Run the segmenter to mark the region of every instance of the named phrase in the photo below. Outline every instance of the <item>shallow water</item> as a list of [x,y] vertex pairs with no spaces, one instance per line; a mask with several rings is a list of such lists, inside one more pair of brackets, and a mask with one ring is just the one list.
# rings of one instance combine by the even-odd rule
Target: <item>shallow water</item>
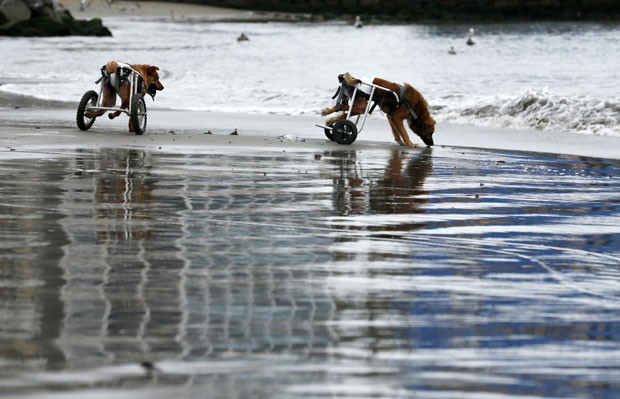
[[[617,398],[620,393],[620,162],[608,160],[449,148],[421,150],[311,152],[216,150],[186,154],[119,149],[64,151],[35,159],[0,162],[0,240],[2,315],[0,327],[0,386],[4,397],[197,397],[279,398],[302,397],[399,398]],[[143,361],[153,362],[155,371],[140,366]]]

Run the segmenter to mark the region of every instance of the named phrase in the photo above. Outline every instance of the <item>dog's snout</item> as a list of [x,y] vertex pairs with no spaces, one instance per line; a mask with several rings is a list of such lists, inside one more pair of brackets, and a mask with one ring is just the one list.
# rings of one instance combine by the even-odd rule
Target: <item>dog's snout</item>
[[424,130],[425,134],[422,135],[422,139],[427,146],[431,146],[434,145],[433,134],[435,129],[434,128],[434,124],[432,123],[426,123],[424,126]]
[[158,81],[150,83],[148,87],[150,91],[156,91],[154,90],[162,91],[164,88],[163,84],[161,82]]

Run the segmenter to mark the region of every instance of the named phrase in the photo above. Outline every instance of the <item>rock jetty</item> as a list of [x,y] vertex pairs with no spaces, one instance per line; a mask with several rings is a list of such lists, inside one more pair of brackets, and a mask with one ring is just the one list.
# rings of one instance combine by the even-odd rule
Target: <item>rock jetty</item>
[[103,24],[100,18],[94,18],[90,20],[76,20],[66,8],[56,0],[0,0],[0,36],[67,36],[71,35],[94,36],[112,36],[111,32]]

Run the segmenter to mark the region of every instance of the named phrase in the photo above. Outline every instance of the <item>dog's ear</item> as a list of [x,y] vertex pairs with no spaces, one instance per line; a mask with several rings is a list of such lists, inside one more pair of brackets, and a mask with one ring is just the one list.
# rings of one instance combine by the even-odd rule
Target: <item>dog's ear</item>
[[159,67],[157,66],[150,66],[147,73],[150,75],[154,75],[159,69]]

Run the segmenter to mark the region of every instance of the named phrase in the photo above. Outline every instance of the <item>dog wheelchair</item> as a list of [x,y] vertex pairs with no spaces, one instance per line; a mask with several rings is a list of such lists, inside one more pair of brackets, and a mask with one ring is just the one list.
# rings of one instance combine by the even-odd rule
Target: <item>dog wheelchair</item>
[[[324,133],[329,140],[342,144],[348,145],[353,143],[361,132],[365,124],[368,115],[372,113],[375,107],[381,104],[374,99],[374,95],[377,88],[394,96],[397,102],[400,103],[400,98],[398,94],[391,89],[351,77],[347,72],[338,76],[340,84],[332,99],[336,99],[336,105],[337,109],[343,105],[350,105],[346,115],[346,119],[336,122],[330,126],[317,124],[316,126],[324,129]],[[365,110],[362,114],[355,115],[355,119],[351,120],[352,106],[358,96],[366,97],[367,103]],[[381,99],[386,98],[382,94]]]
[[82,97],[77,110],[76,120],[78,128],[83,131],[89,130],[97,117],[93,117],[89,116],[90,113],[103,110],[107,111],[122,112],[129,116],[130,130],[134,132],[138,135],[142,135],[145,132],[147,123],[147,110],[145,100],[141,93],[144,86],[143,78],[140,74],[128,65],[122,64],[115,73],[109,74],[105,73],[105,65],[102,69],[102,77],[98,79],[95,83],[99,83],[105,79],[109,79],[115,90],[114,94],[116,97],[120,86],[121,82],[128,82],[130,86],[129,89],[129,104],[127,109],[123,109],[119,107],[106,107],[102,106],[102,97],[103,85],[101,85],[98,93],[94,90],[87,91]]

